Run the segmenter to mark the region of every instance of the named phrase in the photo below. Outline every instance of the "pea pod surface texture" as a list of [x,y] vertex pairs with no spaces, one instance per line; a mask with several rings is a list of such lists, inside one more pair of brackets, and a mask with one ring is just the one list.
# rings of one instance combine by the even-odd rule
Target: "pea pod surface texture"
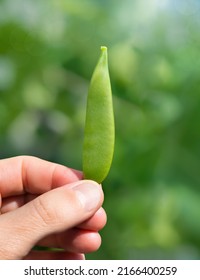
[[96,66],[92,76],[89,88],[87,102],[86,115],[84,136],[83,151],[83,168],[84,178],[93,180],[100,183],[105,179],[110,169],[113,157],[114,149],[115,132],[112,93],[108,66],[107,47],[101,47],[101,52],[99,60]]

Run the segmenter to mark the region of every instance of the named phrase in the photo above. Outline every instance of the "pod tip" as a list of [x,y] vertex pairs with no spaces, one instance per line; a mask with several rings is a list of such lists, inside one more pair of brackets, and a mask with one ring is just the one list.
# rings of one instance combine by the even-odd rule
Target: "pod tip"
[[105,46],[101,46],[101,51],[107,51],[107,47]]

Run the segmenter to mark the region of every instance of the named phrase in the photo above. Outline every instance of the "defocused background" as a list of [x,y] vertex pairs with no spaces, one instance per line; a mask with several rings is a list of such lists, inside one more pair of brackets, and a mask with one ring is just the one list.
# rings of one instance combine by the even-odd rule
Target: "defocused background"
[[113,164],[109,175],[103,185],[105,192],[105,201],[104,206],[108,214],[108,224],[102,232],[102,245],[98,252],[88,255],[87,259],[200,259],[200,31],[200,1],[172,0],[123,0],[48,0],[0,0],[0,158],[24,154],[33,155],[81,170],[82,145],[87,91],[92,72],[99,56],[101,44],[108,46],[110,72],[113,91],[116,125],[116,144]]

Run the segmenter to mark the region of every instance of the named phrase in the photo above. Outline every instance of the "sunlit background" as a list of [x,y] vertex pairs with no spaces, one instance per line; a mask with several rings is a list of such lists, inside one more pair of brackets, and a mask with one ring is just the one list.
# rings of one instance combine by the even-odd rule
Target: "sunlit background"
[[104,206],[108,215],[108,223],[102,231],[102,245],[98,252],[87,255],[87,259],[200,259],[200,30],[200,1],[190,0],[149,0],[57,0],[0,0],[0,158],[24,154],[32,155],[63,164],[76,169],[82,169],[82,147],[86,100],[89,81],[100,52],[100,45],[107,45],[109,53],[109,64],[113,93],[116,127],[116,142],[114,160],[110,173],[103,185],[105,196]]

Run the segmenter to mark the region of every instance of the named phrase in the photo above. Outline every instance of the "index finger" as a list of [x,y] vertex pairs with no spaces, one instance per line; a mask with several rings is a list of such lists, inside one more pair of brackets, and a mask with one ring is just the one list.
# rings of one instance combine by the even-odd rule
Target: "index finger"
[[0,193],[2,197],[7,197],[15,195],[26,193],[37,194],[41,194],[50,190],[51,189],[67,184],[77,181],[83,178],[81,172],[67,167],[59,164],[54,163],[31,156],[18,156],[14,157],[0,160]]

